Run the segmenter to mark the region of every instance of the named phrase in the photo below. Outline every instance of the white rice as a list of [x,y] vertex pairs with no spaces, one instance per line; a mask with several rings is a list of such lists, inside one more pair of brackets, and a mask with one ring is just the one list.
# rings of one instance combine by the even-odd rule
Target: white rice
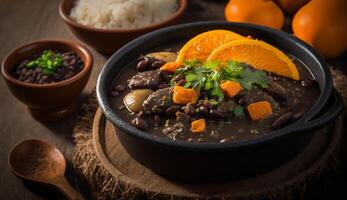
[[75,6],[71,9],[70,17],[79,23],[88,26],[105,29],[127,29],[143,27],[153,23],[157,23],[166,19],[176,11],[178,6],[177,0],[77,0]]

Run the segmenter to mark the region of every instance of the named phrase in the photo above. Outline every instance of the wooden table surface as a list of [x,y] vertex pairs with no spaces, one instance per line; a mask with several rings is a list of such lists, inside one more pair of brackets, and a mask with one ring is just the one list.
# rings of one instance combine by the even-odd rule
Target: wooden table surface
[[[56,200],[62,197],[53,191],[47,192],[41,192],[40,188],[29,187],[25,185],[11,173],[7,161],[8,152],[14,145],[25,139],[39,139],[44,140],[58,147],[64,154],[69,164],[66,175],[69,181],[79,189],[84,195],[88,193],[88,189],[78,177],[73,173],[71,165],[71,158],[73,150],[72,131],[76,119],[76,115],[66,120],[55,123],[41,123],[33,119],[29,114],[26,107],[14,98],[10,93],[2,79],[0,82],[0,139],[0,200],[25,199],[51,199],[57,195]],[[0,5],[0,60],[2,61],[5,55],[16,46],[24,44],[34,40],[53,38],[76,39],[68,29],[60,18],[58,11],[59,0],[1,0]],[[187,12],[182,21],[223,20],[223,8],[226,1],[218,0],[190,0]],[[92,51],[95,61],[91,78],[81,97],[80,102],[82,102],[95,86],[95,84],[98,74],[107,58],[92,49]],[[331,195],[337,199],[343,192],[346,184],[342,184],[343,179],[342,177],[340,183],[337,184],[334,190],[331,189]],[[331,62],[337,67],[347,66],[347,54]]]

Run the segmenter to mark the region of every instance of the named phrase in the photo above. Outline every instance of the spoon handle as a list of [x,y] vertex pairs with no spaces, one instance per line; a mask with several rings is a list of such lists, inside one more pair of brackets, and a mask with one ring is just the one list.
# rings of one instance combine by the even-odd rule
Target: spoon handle
[[65,178],[66,177],[58,177],[60,178],[56,179],[55,184],[59,190],[63,193],[64,193],[67,198],[67,199],[72,200],[83,200],[83,198],[68,182]]

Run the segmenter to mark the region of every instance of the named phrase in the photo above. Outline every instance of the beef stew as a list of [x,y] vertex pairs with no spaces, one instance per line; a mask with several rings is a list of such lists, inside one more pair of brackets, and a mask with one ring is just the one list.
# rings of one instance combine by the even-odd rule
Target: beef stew
[[[297,120],[314,105],[320,94],[319,88],[310,72],[301,61],[289,54],[300,74],[300,80],[294,80],[252,68],[253,67],[243,63],[233,63],[252,74],[262,72],[266,87],[262,87],[261,84],[252,84],[250,88],[241,90],[231,98],[224,92],[222,99],[218,99],[218,95],[211,96],[203,90],[198,91],[198,100],[183,104],[174,103],[174,87],[181,87],[185,89],[193,88],[187,85],[187,71],[180,73],[170,73],[160,70],[161,66],[175,59],[175,53],[181,45],[174,44],[164,48],[156,49],[159,53],[150,53],[130,63],[115,77],[114,86],[110,92],[110,101],[114,109],[121,118],[141,130],[159,137],[167,137],[173,140],[182,140],[192,142],[215,142],[219,143],[253,139],[265,135],[274,130],[279,129]],[[258,121],[251,118],[250,105],[266,101],[271,109],[270,113],[263,113]],[[202,131],[197,133],[192,127],[193,123],[204,118],[204,122],[199,124],[199,128],[204,127]],[[203,63],[195,63],[194,67],[203,65]],[[139,104],[136,109],[131,108],[134,104]],[[134,97],[133,92],[142,94]],[[168,54],[171,56],[155,56]],[[267,109],[261,108],[261,112]],[[191,61],[188,65],[192,65]]]

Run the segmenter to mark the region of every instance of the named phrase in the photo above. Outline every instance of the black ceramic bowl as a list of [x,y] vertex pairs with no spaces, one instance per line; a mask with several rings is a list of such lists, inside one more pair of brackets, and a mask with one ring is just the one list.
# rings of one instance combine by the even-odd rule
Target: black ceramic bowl
[[[165,28],[145,35],[129,43],[114,54],[105,65],[98,79],[97,86],[97,97],[104,114],[114,125],[118,129],[117,134],[123,146],[133,158],[148,168],[161,175],[174,178],[190,180],[209,179],[240,178],[262,173],[280,166],[298,154],[308,143],[318,128],[334,121],[343,109],[342,99],[333,89],[332,77],[324,60],[310,47],[298,39],[284,32],[255,25],[237,23],[217,22],[198,22]],[[279,130],[269,133],[265,136],[246,141],[239,141],[227,143],[191,143],[183,141],[175,141],[162,137],[156,137],[133,127],[127,122],[121,119],[111,107],[108,97],[108,93],[116,76],[122,68],[142,54],[168,43],[185,41],[198,34],[213,29],[227,29],[243,35],[250,35],[256,38],[263,40],[292,54],[305,63],[314,76],[319,85],[321,92],[320,97],[312,108],[298,121]]]

